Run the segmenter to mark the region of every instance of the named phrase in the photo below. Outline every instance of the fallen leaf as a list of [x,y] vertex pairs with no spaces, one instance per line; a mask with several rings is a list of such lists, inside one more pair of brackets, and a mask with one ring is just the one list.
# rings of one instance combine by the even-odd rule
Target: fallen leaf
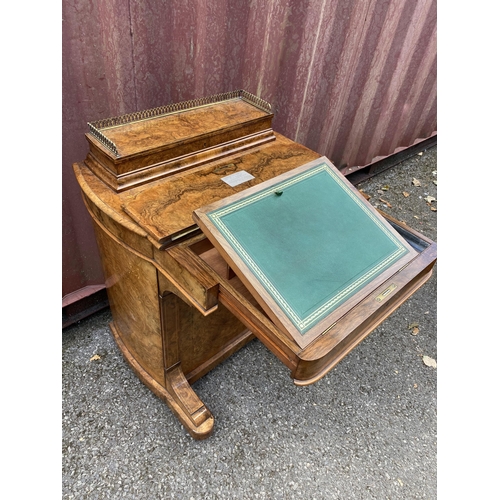
[[418,187],[421,186],[421,182],[418,179],[414,178],[413,177],[412,183],[413,185]]
[[386,191],[390,189],[390,186],[386,185],[384,185],[381,189],[384,191]]
[[437,180],[433,180],[433,182],[437,187]]
[[406,192],[404,192],[402,193],[405,198],[409,197],[410,195],[410,193]]
[[418,384],[416,383],[414,383],[414,388],[418,388]]
[[432,206],[430,207],[431,211],[432,211],[436,212],[437,210],[438,209]]
[[436,201],[436,198],[429,195],[430,196],[425,197],[424,200],[426,200],[429,205],[432,201]]
[[423,155],[423,152],[419,152],[418,155],[421,156]]
[[97,355],[95,355],[89,359],[91,360],[89,361],[93,361],[101,359],[101,357],[100,356],[96,354]]
[[392,205],[387,201],[381,198],[378,199],[387,206],[387,207],[392,208]]
[[411,330],[411,334],[413,335],[417,335],[419,332],[418,323],[414,322],[408,325],[408,329]]
[[414,215],[414,218],[419,219],[421,219],[416,215]]
[[424,355],[422,359],[425,365],[433,368],[437,368],[437,364],[436,360],[433,359],[428,356]]

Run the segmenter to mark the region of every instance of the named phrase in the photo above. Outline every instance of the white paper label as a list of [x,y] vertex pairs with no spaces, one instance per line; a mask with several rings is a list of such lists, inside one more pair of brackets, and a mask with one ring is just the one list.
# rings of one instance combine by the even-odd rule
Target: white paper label
[[234,187],[245,182],[250,181],[248,180],[254,179],[254,176],[245,171],[239,171],[237,172],[222,178],[221,180],[232,187]]

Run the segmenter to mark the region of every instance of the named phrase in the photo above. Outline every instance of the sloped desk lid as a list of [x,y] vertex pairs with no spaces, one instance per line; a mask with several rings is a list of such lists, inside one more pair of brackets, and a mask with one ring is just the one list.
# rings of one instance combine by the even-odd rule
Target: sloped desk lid
[[302,348],[330,329],[336,321],[387,279],[396,273],[418,254],[411,247],[360,194],[325,156],[216,203],[194,210],[193,218],[273,321]]

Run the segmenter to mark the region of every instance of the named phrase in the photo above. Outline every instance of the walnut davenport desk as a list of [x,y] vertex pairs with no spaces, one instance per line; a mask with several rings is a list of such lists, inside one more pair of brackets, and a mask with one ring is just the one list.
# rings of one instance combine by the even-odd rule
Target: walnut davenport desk
[[256,336],[290,370],[294,384],[305,385],[317,382],[388,316],[430,278],[436,259],[436,244],[409,227],[375,210],[325,157],[273,131],[271,105],[244,91],[236,91],[90,123],[86,138],[90,147],[85,161],[74,164],[74,170],[95,228],[113,320],[110,326],[120,350],[142,382],[164,401],[196,440],[208,437],[213,429],[214,417],[190,385]]

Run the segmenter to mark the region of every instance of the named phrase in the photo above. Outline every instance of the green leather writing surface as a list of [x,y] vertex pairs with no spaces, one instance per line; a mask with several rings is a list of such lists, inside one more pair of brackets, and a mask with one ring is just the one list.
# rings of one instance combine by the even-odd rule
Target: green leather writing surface
[[338,173],[324,163],[269,188],[207,213],[208,217],[302,335],[406,254],[408,250],[374,213],[349,189]]

